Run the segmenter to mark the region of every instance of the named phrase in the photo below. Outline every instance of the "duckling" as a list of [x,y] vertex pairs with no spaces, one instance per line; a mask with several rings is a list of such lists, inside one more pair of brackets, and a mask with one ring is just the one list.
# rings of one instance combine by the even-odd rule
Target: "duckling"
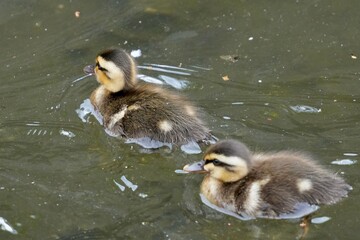
[[284,151],[268,153],[252,153],[243,143],[233,140],[223,140],[209,147],[206,151],[204,155],[203,161],[185,166],[183,170],[187,172],[203,172],[207,173],[201,185],[201,193],[211,204],[239,215],[254,218],[258,217],[273,218],[279,218],[283,215],[295,213],[298,204],[307,204],[311,205],[325,204],[327,205],[335,203],[347,196],[348,191],[352,189],[343,179],[320,166],[309,156],[305,153],[294,151]]
[[198,113],[198,109],[184,97],[176,93],[154,85],[145,83],[141,84],[137,82],[137,66],[135,61],[126,51],[119,49],[109,49],[98,54],[96,58],[96,64],[84,67],[84,72],[88,74],[95,74],[96,78],[100,85],[97,89],[92,92],[90,100],[97,111],[102,115],[104,127],[112,134],[118,136],[122,136],[126,138],[138,138],[147,137],[153,140],[173,144],[185,144],[192,141],[199,142],[199,141],[210,140],[212,136],[204,123],[200,118]]

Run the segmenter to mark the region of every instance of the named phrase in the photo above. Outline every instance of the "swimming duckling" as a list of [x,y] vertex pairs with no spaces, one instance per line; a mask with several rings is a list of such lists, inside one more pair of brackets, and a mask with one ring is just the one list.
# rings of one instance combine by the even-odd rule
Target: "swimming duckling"
[[274,218],[278,218],[285,214],[290,214],[296,211],[297,206],[300,204],[316,205],[321,204],[332,204],[347,196],[348,191],[352,189],[343,179],[318,165],[307,155],[301,152],[289,151],[284,151],[269,153],[252,153],[243,143],[233,140],[223,140],[209,147],[205,153],[203,161],[185,166],[183,171],[192,172],[205,172],[207,173],[201,185],[201,193],[210,203],[234,213],[252,218],[261,217]]
[[137,67],[133,58],[123,50],[117,49],[109,49],[97,55],[95,67],[91,65],[84,68],[85,73],[92,73],[96,75],[96,79],[101,85],[92,93],[90,98],[91,102],[97,111],[102,115],[105,128],[115,135],[119,135],[129,138],[140,138],[147,137],[154,140],[166,143],[177,144],[185,144],[191,141],[199,142],[199,141],[211,139],[211,135],[208,129],[198,115],[198,109],[182,96],[174,92],[166,90],[157,86],[145,83],[141,84],[137,82]]

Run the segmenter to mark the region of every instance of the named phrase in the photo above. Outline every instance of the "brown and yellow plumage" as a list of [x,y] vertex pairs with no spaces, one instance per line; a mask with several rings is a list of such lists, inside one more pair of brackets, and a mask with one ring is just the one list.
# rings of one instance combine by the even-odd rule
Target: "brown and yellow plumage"
[[239,214],[244,214],[251,217],[263,217],[276,218],[283,214],[290,214],[296,211],[296,206],[303,203],[311,205],[328,204],[332,204],[337,202],[346,196],[351,187],[343,179],[320,166],[309,156],[301,152],[293,151],[284,151],[269,153],[251,153],[245,145],[237,141],[231,140],[225,140],[217,143],[209,148],[204,155],[204,160],[200,163],[185,166],[184,170],[190,172],[195,172],[202,171],[207,173],[201,185],[201,193],[213,204],[217,206]]
[[191,141],[197,142],[211,139],[211,135],[208,129],[198,114],[199,110],[183,96],[179,94],[152,84],[138,83],[136,77],[136,64],[133,58],[123,50],[115,49],[110,49],[99,54],[96,59],[96,65],[92,68],[88,66],[86,71],[95,73],[97,80],[101,85],[92,93],[90,99],[95,108],[103,117],[104,126],[114,134],[123,136],[127,138],[137,138],[148,137],[151,139],[167,143],[178,144],[185,144]]

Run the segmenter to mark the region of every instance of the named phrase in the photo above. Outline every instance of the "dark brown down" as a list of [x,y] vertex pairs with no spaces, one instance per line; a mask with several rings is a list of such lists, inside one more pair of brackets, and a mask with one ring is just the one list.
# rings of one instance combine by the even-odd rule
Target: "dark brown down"
[[[110,130],[127,138],[135,138],[146,137],[163,142],[177,144],[184,144],[191,140],[199,141],[212,139],[208,129],[197,115],[198,109],[195,107],[183,97],[159,87],[149,84],[138,84],[132,88],[115,93],[108,92],[104,97],[100,106],[96,105],[94,99],[94,92],[91,97],[91,100],[96,109],[101,113],[104,119],[104,126],[107,127],[113,115],[119,112],[126,107],[128,109],[123,118],[116,123],[114,127]],[[159,127],[159,122],[165,120],[171,123],[172,129],[168,131],[162,131]]]

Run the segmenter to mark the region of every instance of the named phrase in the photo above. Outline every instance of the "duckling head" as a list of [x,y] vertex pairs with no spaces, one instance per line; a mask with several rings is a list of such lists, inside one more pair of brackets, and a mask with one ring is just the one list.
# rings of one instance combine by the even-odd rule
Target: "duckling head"
[[137,74],[136,68],[136,64],[133,58],[127,53],[123,50],[119,49],[110,49],[104,51],[97,55],[95,65],[86,66],[84,69],[85,73],[91,74],[95,74],[98,82],[111,92],[118,92],[122,90],[126,90],[131,88],[135,86],[137,82],[136,76]]
[[233,140],[225,140],[219,142],[212,146],[208,148],[203,157],[203,161],[185,166],[183,171],[192,172],[206,172],[212,177],[223,182],[232,182],[237,181],[245,177],[249,172],[251,168],[251,154],[249,150],[243,143]]

